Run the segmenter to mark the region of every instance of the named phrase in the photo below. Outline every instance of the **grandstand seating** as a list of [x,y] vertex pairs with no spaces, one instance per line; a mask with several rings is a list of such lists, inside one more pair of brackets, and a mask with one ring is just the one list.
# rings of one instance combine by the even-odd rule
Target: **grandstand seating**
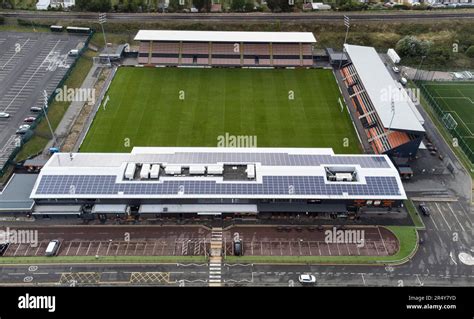
[[140,43],[138,61],[140,64],[163,65],[201,65],[232,66],[313,66],[312,47],[310,44],[282,44],[258,43],[245,43],[236,45],[235,43],[221,43],[195,42],[149,42],[145,41]]
[[376,111],[358,78],[357,73],[353,65],[349,64],[340,70],[341,75],[350,95],[352,104],[355,109],[361,123],[365,130],[369,142],[374,152],[378,154],[382,154],[390,150],[411,141],[410,136],[405,132],[389,130],[383,127]]

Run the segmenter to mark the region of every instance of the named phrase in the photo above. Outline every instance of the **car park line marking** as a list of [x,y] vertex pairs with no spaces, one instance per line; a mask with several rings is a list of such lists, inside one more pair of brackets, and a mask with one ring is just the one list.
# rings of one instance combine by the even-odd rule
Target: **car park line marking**
[[25,275],[25,273],[9,273],[7,274],[11,276],[16,275]]
[[51,50],[47,57],[44,59],[42,63],[38,66],[34,72],[30,77],[24,84],[17,94],[15,96],[6,107],[3,111],[4,112],[6,112],[13,103],[23,91],[25,87],[26,87],[36,74],[43,66],[44,63],[51,54],[56,47],[61,41],[62,40],[58,40],[58,41],[55,45]]
[[380,231],[380,229],[381,228],[377,227],[378,232],[383,244],[386,254],[389,255],[388,251],[385,244],[383,237]]
[[20,45],[20,51],[16,52],[15,50],[15,54],[13,54],[7,62],[2,66],[2,70],[4,69],[6,65],[8,65],[11,60],[20,52],[21,52],[23,48],[30,40],[30,38],[28,38],[24,43],[21,47]]
[[439,206],[438,203],[435,203],[435,204],[437,208],[440,213],[441,216],[445,222],[448,227],[448,228],[451,232],[451,228],[449,224],[445,218],[444,215]]
[[451,203],[447,203],[448,208],[450,209],[453,215],[461,228],[464,233],[465,230],[464,228],[457,217],[455,212],[453,210],[450,204]]
[[341,254],[338,243],[336,241],[336,246],[338,251],[339,257]]

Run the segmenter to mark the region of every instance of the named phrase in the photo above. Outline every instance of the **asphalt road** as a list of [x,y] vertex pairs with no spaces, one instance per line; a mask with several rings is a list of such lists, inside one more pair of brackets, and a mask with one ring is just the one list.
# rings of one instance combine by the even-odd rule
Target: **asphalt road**
[[[464,11],[446,11],[442,12],[436,11],[422,13],[408,12],[372,13],[320,13],[290,14],[285,13],[279,14],[257,13],[259,14],[201,14],[197,13],[179,14],[174,14],[168,13],[164,14],[142,13],[109,13],[106,19],[113,20],[122,20],[142,22],[144,21],[165,20],[174,20],[191,21],[195,20],[204,21],[216,21],[239,22],[252,20],[253,21],[331,21],[338,20],[342,21],[342,16],[347,15],[353,20],[361,21],[412,20],[424,20],[457,19],[474,19],[474,10],[466,10]],[[98,19],[98,13],[85,13],[57,12],[53,13],[33,12],[25,12],[17,11],[15,12],[6,11],[0,12],[0,16],[27,19],[25,18],[46,19],[65,19],[94,20]]]

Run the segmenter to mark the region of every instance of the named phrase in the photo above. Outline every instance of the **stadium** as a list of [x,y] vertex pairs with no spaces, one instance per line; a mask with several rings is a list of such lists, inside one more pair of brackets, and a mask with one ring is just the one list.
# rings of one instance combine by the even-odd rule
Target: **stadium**
[[[118,68],[104,94],[104,99],[97,104],[93,120],[84,135],[78,152],[53,154],[37,177],[28,179],[29,191],[16,193],[14,211],[46,216],[76,216],[89,219],[125,218],[160,218],[164,216],[194,217],[207,216],[231,217],[256,216],[263,218],[277,214],[322,214],[332,216],[354,216],[363,211],[389,212],[402,206],[406,196],[398,171],[391,161],[394,157],[415,157],[424,135],[423,120],[410,99],[381,99],[380,92],[393,88],[404,92],[391,77],[374,48],[346,45],[347,59],[340,69],[316,68],[313,63],[312,47],[316,41],[312,33],[163,31],[140,31],[135,38],[140,44],[136,65]],[[18,188],[20,176],[13,177],[10,189]],[[8,203],[0,211],[11,208]]]

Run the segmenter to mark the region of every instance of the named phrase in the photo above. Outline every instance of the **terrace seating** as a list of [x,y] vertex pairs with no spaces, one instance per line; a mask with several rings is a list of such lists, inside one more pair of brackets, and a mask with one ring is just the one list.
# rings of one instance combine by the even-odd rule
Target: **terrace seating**
[[138,63],[143,64],[148,64],[149,62],[150,44],[150,42],[142,42],[140,43],[138,59]]

